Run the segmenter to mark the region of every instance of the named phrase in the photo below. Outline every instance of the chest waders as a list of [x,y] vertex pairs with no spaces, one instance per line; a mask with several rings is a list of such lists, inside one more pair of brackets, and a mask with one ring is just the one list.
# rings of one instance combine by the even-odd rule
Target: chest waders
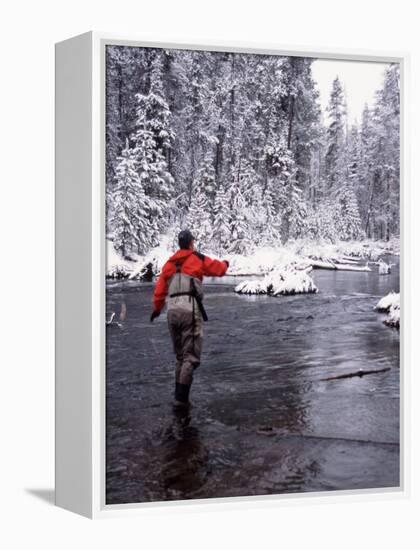
[[[181,272],[181,263],[175,263],[176,271],[169,285],[168,299],[168,323],[177,359],[175,397],[176,403],[187,404],[194,371],[200,364],[202,337],[202,321],[208,320],[202,301],[202,293],[197,288],[194,278]],[[201,314],[201,318],[196,318],[196,304]]]
[[[169,298],[184,296],[189,296],[191,301],[191,297],[194,298],[192,306],[194,313],[194,304],[196,300],[198,307],[203,319],[203,321],[208,322],[208,317],[202,302],[202,298],[198,292],[195,285],[193,277],[190,277],[190,287],[188,291],[174,292],[169,294]],[[176,265],[176,274],[181,273],[180,269],[181,267],[178,262]]]

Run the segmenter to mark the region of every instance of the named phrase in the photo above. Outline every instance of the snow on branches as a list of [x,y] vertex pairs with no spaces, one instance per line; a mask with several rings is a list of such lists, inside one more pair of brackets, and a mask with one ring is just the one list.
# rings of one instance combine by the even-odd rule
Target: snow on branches
[[388,241],[399,234],[399,82],[398,65],[389,65],[373,106],[364,110],[361,123],[348,126],[345,91],[338,77],[333,81],[326,119],[322,119],[318,93],[311,71],[312,59],[248,54],[108,46],[107,51],[107,120],[106,124],[107,232],[122,257],[145,253],[157,245],[170,226],[189,227],[199,238],[201,246],[221,254],[250,254],[256,247],[281,246],[298,238],[331,242],[362,240],[366,235],[369,239]]

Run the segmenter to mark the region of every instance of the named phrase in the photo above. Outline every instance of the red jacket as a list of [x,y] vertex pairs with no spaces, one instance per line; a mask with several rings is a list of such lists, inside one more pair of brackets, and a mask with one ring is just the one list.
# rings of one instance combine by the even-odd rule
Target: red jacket
[[172,256],[169,259],[164,265],[155,287],[153,298],[153,306],[155,311],[160,311],[164,307],[165,301],[168,291],[169,280],[176,272],[176,263],[181,265],[180,272],[202,280],[204,276],[216,276],[220,277],[226,274],[228,266],[227,262],[212,259],[197,252],[190,249],[180,249]]

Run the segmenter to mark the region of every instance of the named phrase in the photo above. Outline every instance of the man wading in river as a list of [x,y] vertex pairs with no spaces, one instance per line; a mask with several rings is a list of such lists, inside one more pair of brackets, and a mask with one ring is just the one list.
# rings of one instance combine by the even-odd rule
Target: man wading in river
[[176,365],[175,406],[189,406],[189,393],[193,378],[193,372],[199,366],[202,346],[203,330],[203,321],[207,321],[207,316],[202,303],[203,296],[202,281],[204,276],[224,276],[230,264],[226,260],[222,261],[210,258],[194,250],[194,237],[189,230],[183,230],[178,234],[179,249],[164,265],[155,287],[153,298],[153,310],[150,320],[152,321],[159,316],[167,298],[168,312],[167,316],[169,329],[176,357]]

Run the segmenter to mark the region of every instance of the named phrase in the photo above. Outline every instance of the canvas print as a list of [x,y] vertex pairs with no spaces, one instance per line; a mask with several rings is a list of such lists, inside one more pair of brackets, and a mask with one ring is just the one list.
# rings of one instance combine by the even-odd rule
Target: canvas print
[[389,488],[400,486],[400,338],[399,249],[400,223],[400,64],[291,56],[110,45],[106,47],[106,240],[106,504]]

